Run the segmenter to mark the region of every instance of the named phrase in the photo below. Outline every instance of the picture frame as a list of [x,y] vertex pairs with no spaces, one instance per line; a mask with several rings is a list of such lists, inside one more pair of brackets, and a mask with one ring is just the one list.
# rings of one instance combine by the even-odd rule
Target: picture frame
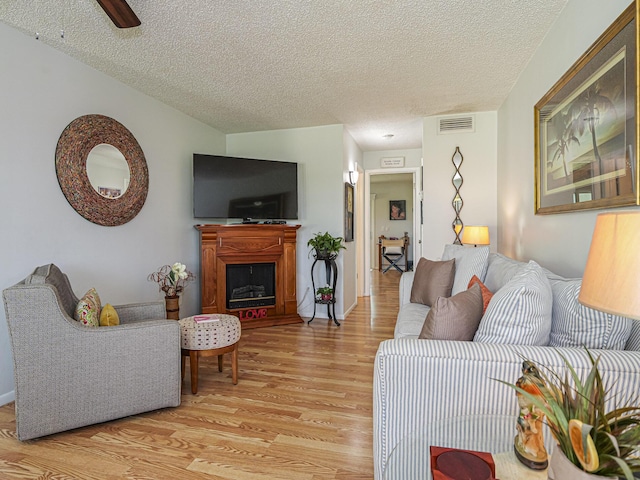
[[543,97],[534,107],[535,214],[552,214],[584,210],[639,205],[637,173],[639,164],[637,156],[638,136],[638,97],[636,88],[638,63],[636,6],[634,1]]
[[354,242],[354,208],[355,206],[354,189],[353,185],[345,182],[345,195],[344,230],[344,242]]
[[406,200],[389,200],[389,220],[406,220]]

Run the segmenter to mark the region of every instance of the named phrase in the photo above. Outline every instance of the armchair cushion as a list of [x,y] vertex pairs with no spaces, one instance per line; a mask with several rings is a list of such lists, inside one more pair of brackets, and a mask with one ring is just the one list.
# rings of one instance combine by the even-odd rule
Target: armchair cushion
[[53,286],[56,290],[60,299],[62,308],[67,315],[73,318],[75,309],[79,301],[73,292],[67,276],[54,264],[48,264],[36,268],[33,273],[26,278],[23,283],[26,285],[42,285],[47,284]]

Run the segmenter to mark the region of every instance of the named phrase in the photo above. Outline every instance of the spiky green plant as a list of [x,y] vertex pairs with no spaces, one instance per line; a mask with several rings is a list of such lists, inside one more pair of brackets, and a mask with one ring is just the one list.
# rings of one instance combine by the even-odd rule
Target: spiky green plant
[[556,373],[546,369],[547,373],[537,368],[537,375],[542,384],[540,388],[541,396],[534,395],[513,384],[501,381],[523,395],[545,414],[547,423],[561,450],[574,465],[592,474],[605,477],[616,476],[634,480],[633,473],[640,472],[640,406],[620,407],[605,413],[605,400],[610,391],[606,390],[598,368],[600,358],[594,359],[591,352],[587,351],[591,364],[591,369],[585,380],[581,379],[566,358],[561,355],[566,367],[563,377]]

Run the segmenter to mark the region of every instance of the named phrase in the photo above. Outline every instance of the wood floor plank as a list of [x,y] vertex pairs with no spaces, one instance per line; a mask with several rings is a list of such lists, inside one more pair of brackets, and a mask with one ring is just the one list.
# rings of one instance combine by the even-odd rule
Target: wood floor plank
[[26,442],[18,442],[15,437],[15,417],[13,403],[0,407],[0,479],[21,479],[89,480],[100,479],[161,480],[168,479],[247,480],[362,480],[373,478],[373,459],[372,382],[374,357],[380,341],[392,337],[398,308],[398,272],[372,272],[372,296],[359,298],[357,306],[338,327],[326,319],[316,318],[310,323],[243,330],[239,350],[239,382],[233,386],[229,361],[226,357],[223,372],[218,372],[216,358],[201,359],[198,395],[191,395],[188,371],[183,384],[182,404],[178,407],[151,412]]

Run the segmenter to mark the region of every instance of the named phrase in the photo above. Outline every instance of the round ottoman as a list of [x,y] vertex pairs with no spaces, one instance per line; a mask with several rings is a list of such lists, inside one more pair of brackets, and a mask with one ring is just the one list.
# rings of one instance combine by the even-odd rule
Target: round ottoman
[[[198,366],[200,357],[213,356],[218,356],[218,370],[222,371],[224,354],[231,352],[232,356],[232,378],[233,384],[237,384],[238,365],[237,361],[239,340],[241,335],[241,327],[239,319],[232,315],[218,314],[198,315],[179,320],[181,332],[181,350],[182,354],[181,367],[182,376],[184,380],[186,356],[190,358],[191,390],[193,394],[197,393],[198,383]],[[196,322],[196,319],[205,319],[207,318],[215,319],[214,321]]]

